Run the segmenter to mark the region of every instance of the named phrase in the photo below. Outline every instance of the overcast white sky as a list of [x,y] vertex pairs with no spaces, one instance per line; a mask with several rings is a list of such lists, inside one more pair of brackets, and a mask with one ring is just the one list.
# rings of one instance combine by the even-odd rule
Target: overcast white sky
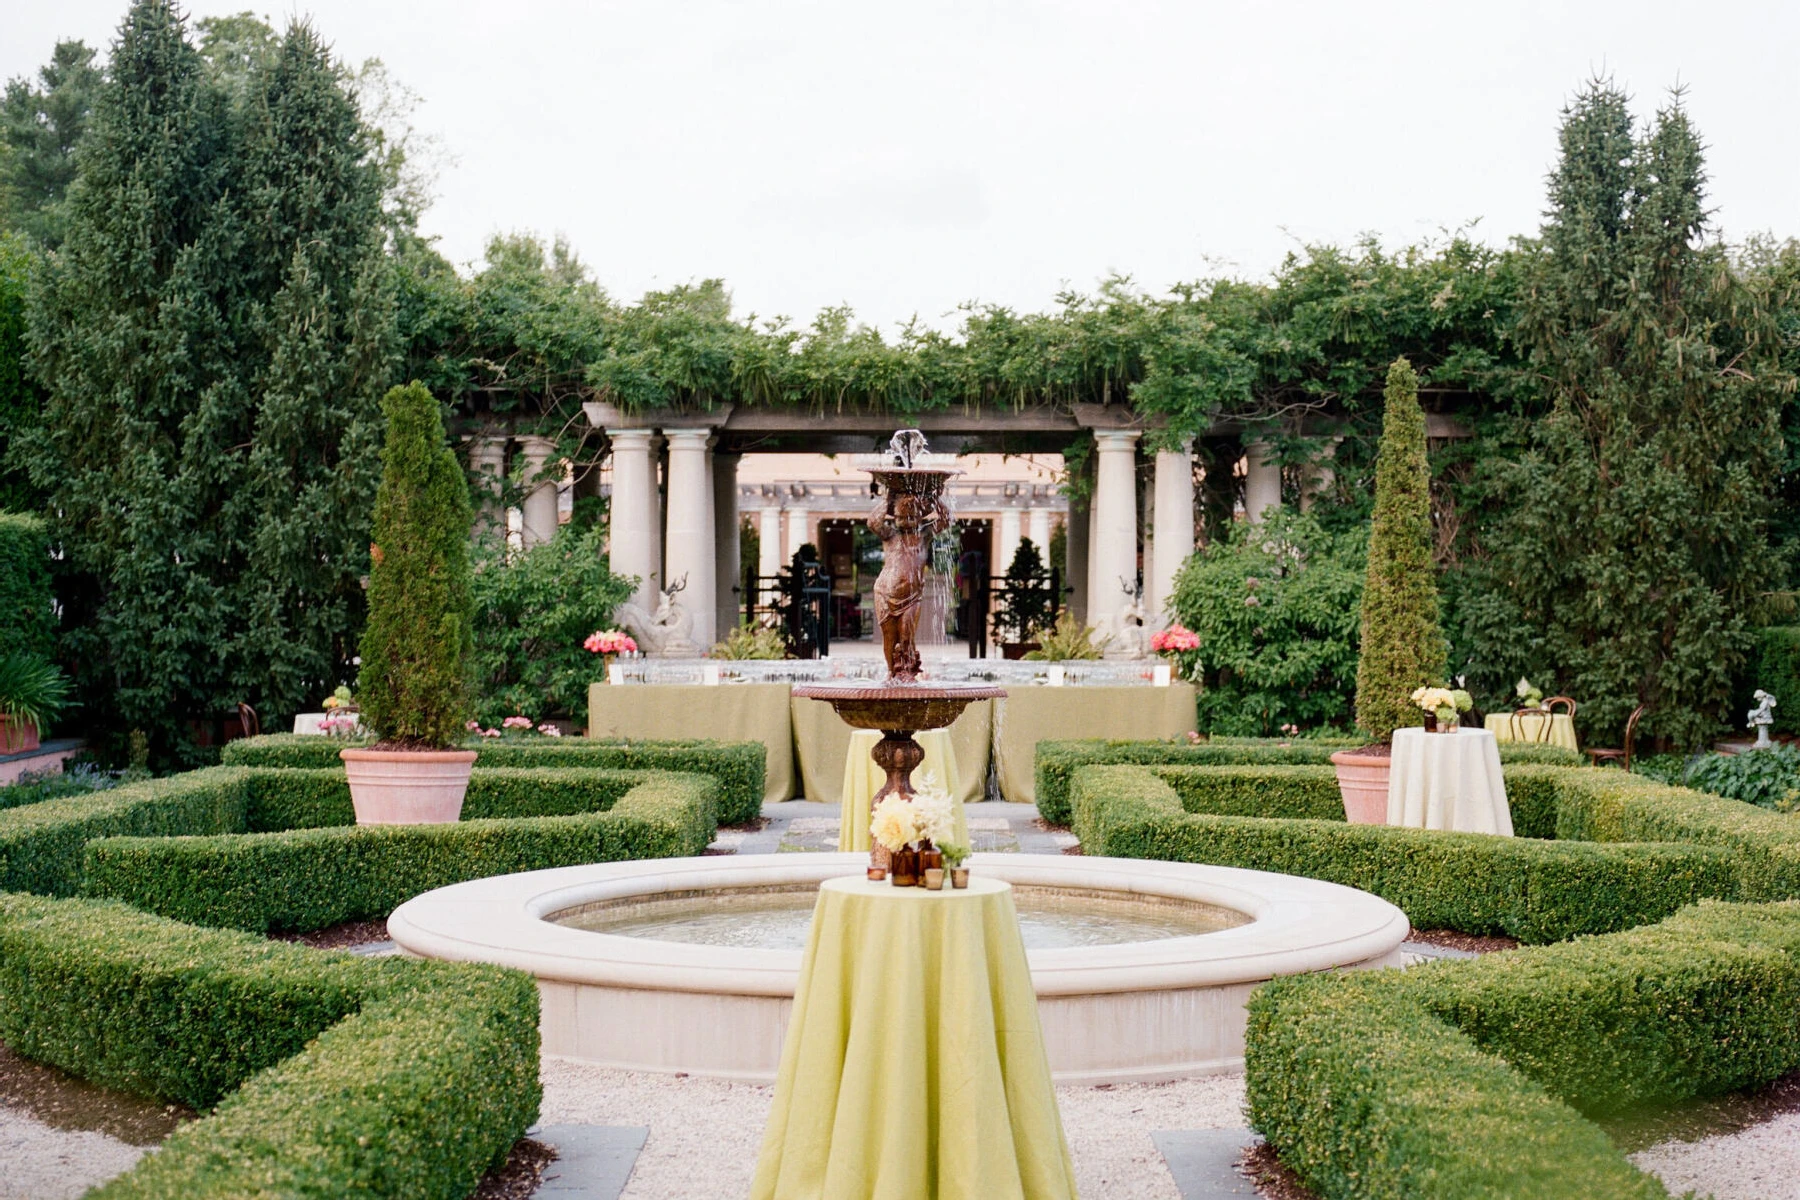
[[[738,310],[808,319],[822,305],[845,303],[884,326],[914,313],[941,326],[966,298],[1042,310],[1064,286],[1088,288],[1109,271],[1127,272],[1149,288],[1220,273],[1263,277],[1300,241],[1347,241],[1368,230],[1400,243],[1478,218],[1478,232],[1494,243],[1537,227],[1561,104],[1592,70],[1613,72],[1647,115],[1678,78],[1711,149],[1712,196],[1725,232],[1799,234],[1800,4],[1789,2],[1247,3],[716,0],[616,3],[544,0],[305,0],[294,10],[248,5],[277,19],[307,13],[346,60],[378,56],[424,99],[414,121],[454,155],[425,226],[454,261],[473,261],[494,231],[563,232],[616,297],[716,275],[732,286]],[[109,43],[125,0],[1,0],[0,75],[34,72],[60,35]],[[193,0],[193,16],[244,10],[246,0]]]

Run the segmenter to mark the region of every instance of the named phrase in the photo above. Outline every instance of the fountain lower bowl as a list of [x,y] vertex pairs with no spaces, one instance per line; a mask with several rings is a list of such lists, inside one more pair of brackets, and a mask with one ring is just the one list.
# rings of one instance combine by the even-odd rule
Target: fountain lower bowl
[[[581,866],[493,877],[434,890],[403,904],[388,921],[389,934],[406,953],[426,958],[496,963],[530,972],[540,984],[543,1051],[618,1068],[762,1081],[773,1080],[800,968],[801,952],[697,944],[606,934],[553,923],[556,916],[595,905],[757,889],[792,890],[863,871],[867,859],[853,854],[780,854],[650,860]],[[1229,909],[1248,919],[1238,926],[1196,936],[1028,952],[1049,1058],[1057,1080],[1092,1084],[1182,1078],[1241,1067],[1248,993],[1272,977],[1323,970],[1395,965],[1410,925],[1398,908],[1364,892],[1311,879],[1205,865],[1094,857],[981,854],[971,860],[974,871],[1024,887],[1122,894]]]

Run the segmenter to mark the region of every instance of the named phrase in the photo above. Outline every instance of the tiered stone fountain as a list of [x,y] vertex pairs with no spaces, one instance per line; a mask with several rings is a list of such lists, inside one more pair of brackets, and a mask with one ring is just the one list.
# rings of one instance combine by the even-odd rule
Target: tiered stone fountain
[[[923,761],[923,750],[913,738],[915,732],[947,727],[975,700],[1005,697],[1004,689],[978,685],[935,684],[921,680],[922,663],[915,639],[924,595],[924,577],[934,534],[948,527],[952,517],[942,496],[949,480],[961,472],[958,468],[921,465],[926,440],[918,430],[901,430],[891,439],[892,464],[869,471],[883,492],[867,523],[883,542],[884,563],[874,588],[875,618],[882,635],[888,678],[880,685],[818,684],[795,687],[794,696],[826,701],[847,724],[884,733],[870,754],[887,779],[871,800],[872,807],[893,794],[910,802],[914,794],[910,774]],[[871,865],[885,866],[886,850],[876,841],[871,847]],[[845,813],[842,820],[869,819]]]

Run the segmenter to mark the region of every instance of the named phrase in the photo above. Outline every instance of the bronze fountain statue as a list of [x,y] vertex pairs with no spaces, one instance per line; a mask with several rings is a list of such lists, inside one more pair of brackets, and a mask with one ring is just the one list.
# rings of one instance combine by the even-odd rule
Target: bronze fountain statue
[[[932,537],[952,523],[943,495],[946,485],[961,469],[918,465],[926,443],[919,430],[901,430],[889,442],[894,464],[869,471],[884,493],[868,519],[869,528],[883,540],[884,564],[874,588],[875,618],[881,630],[888,677],[881,685],[815,684],[796,687],[794,695],[829,702],[841,719],[852,726],[883,731],[871,757],[886,773],[886,782],[872,799],[872,807],[894,793],[910,802],[914,794],[910,776],[923,759],[923,750],[913,738],[915,731],[948,727],[974,700],[1005,697],[1005,690],[992,686],[937,684],[922,680],[922,659],[915,644]],[[886,851],[877,842],[871,849],[871,863],[882,867]]]

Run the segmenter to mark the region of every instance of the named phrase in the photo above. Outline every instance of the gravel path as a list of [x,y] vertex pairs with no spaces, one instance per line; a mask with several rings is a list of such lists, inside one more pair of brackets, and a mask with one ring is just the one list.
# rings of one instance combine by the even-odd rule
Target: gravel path
[[1703,1195],[1710,1192],[1715,1200],[1800,1200],[1800,1114],[1787,1114],[1740,1132],[1691,1142],[1667,1142],[1631,1156],[1638,1168],[1656,1174],[1674,1193],[1693,1188]]
[[0,1200],[70,1200],[132,1167],[145,1150],[99,1132],[58,1130],[12,1108],[0,1108]]
[[[541,1121],[648,1126],[649,1135],[623,1200],[701,1200],[741,1196],[748,1193],[773,1088],[696,1078],[610,1070],[547,1055],[541,1067],[545,1093]],[[1243,1127],[1243,1076],[1232,1074],[1171,1083],[1057,1088],[1081,1194],[1117,1200],[1180,1200],[1174,1182],[1149,1137],[1150,1130]]]

